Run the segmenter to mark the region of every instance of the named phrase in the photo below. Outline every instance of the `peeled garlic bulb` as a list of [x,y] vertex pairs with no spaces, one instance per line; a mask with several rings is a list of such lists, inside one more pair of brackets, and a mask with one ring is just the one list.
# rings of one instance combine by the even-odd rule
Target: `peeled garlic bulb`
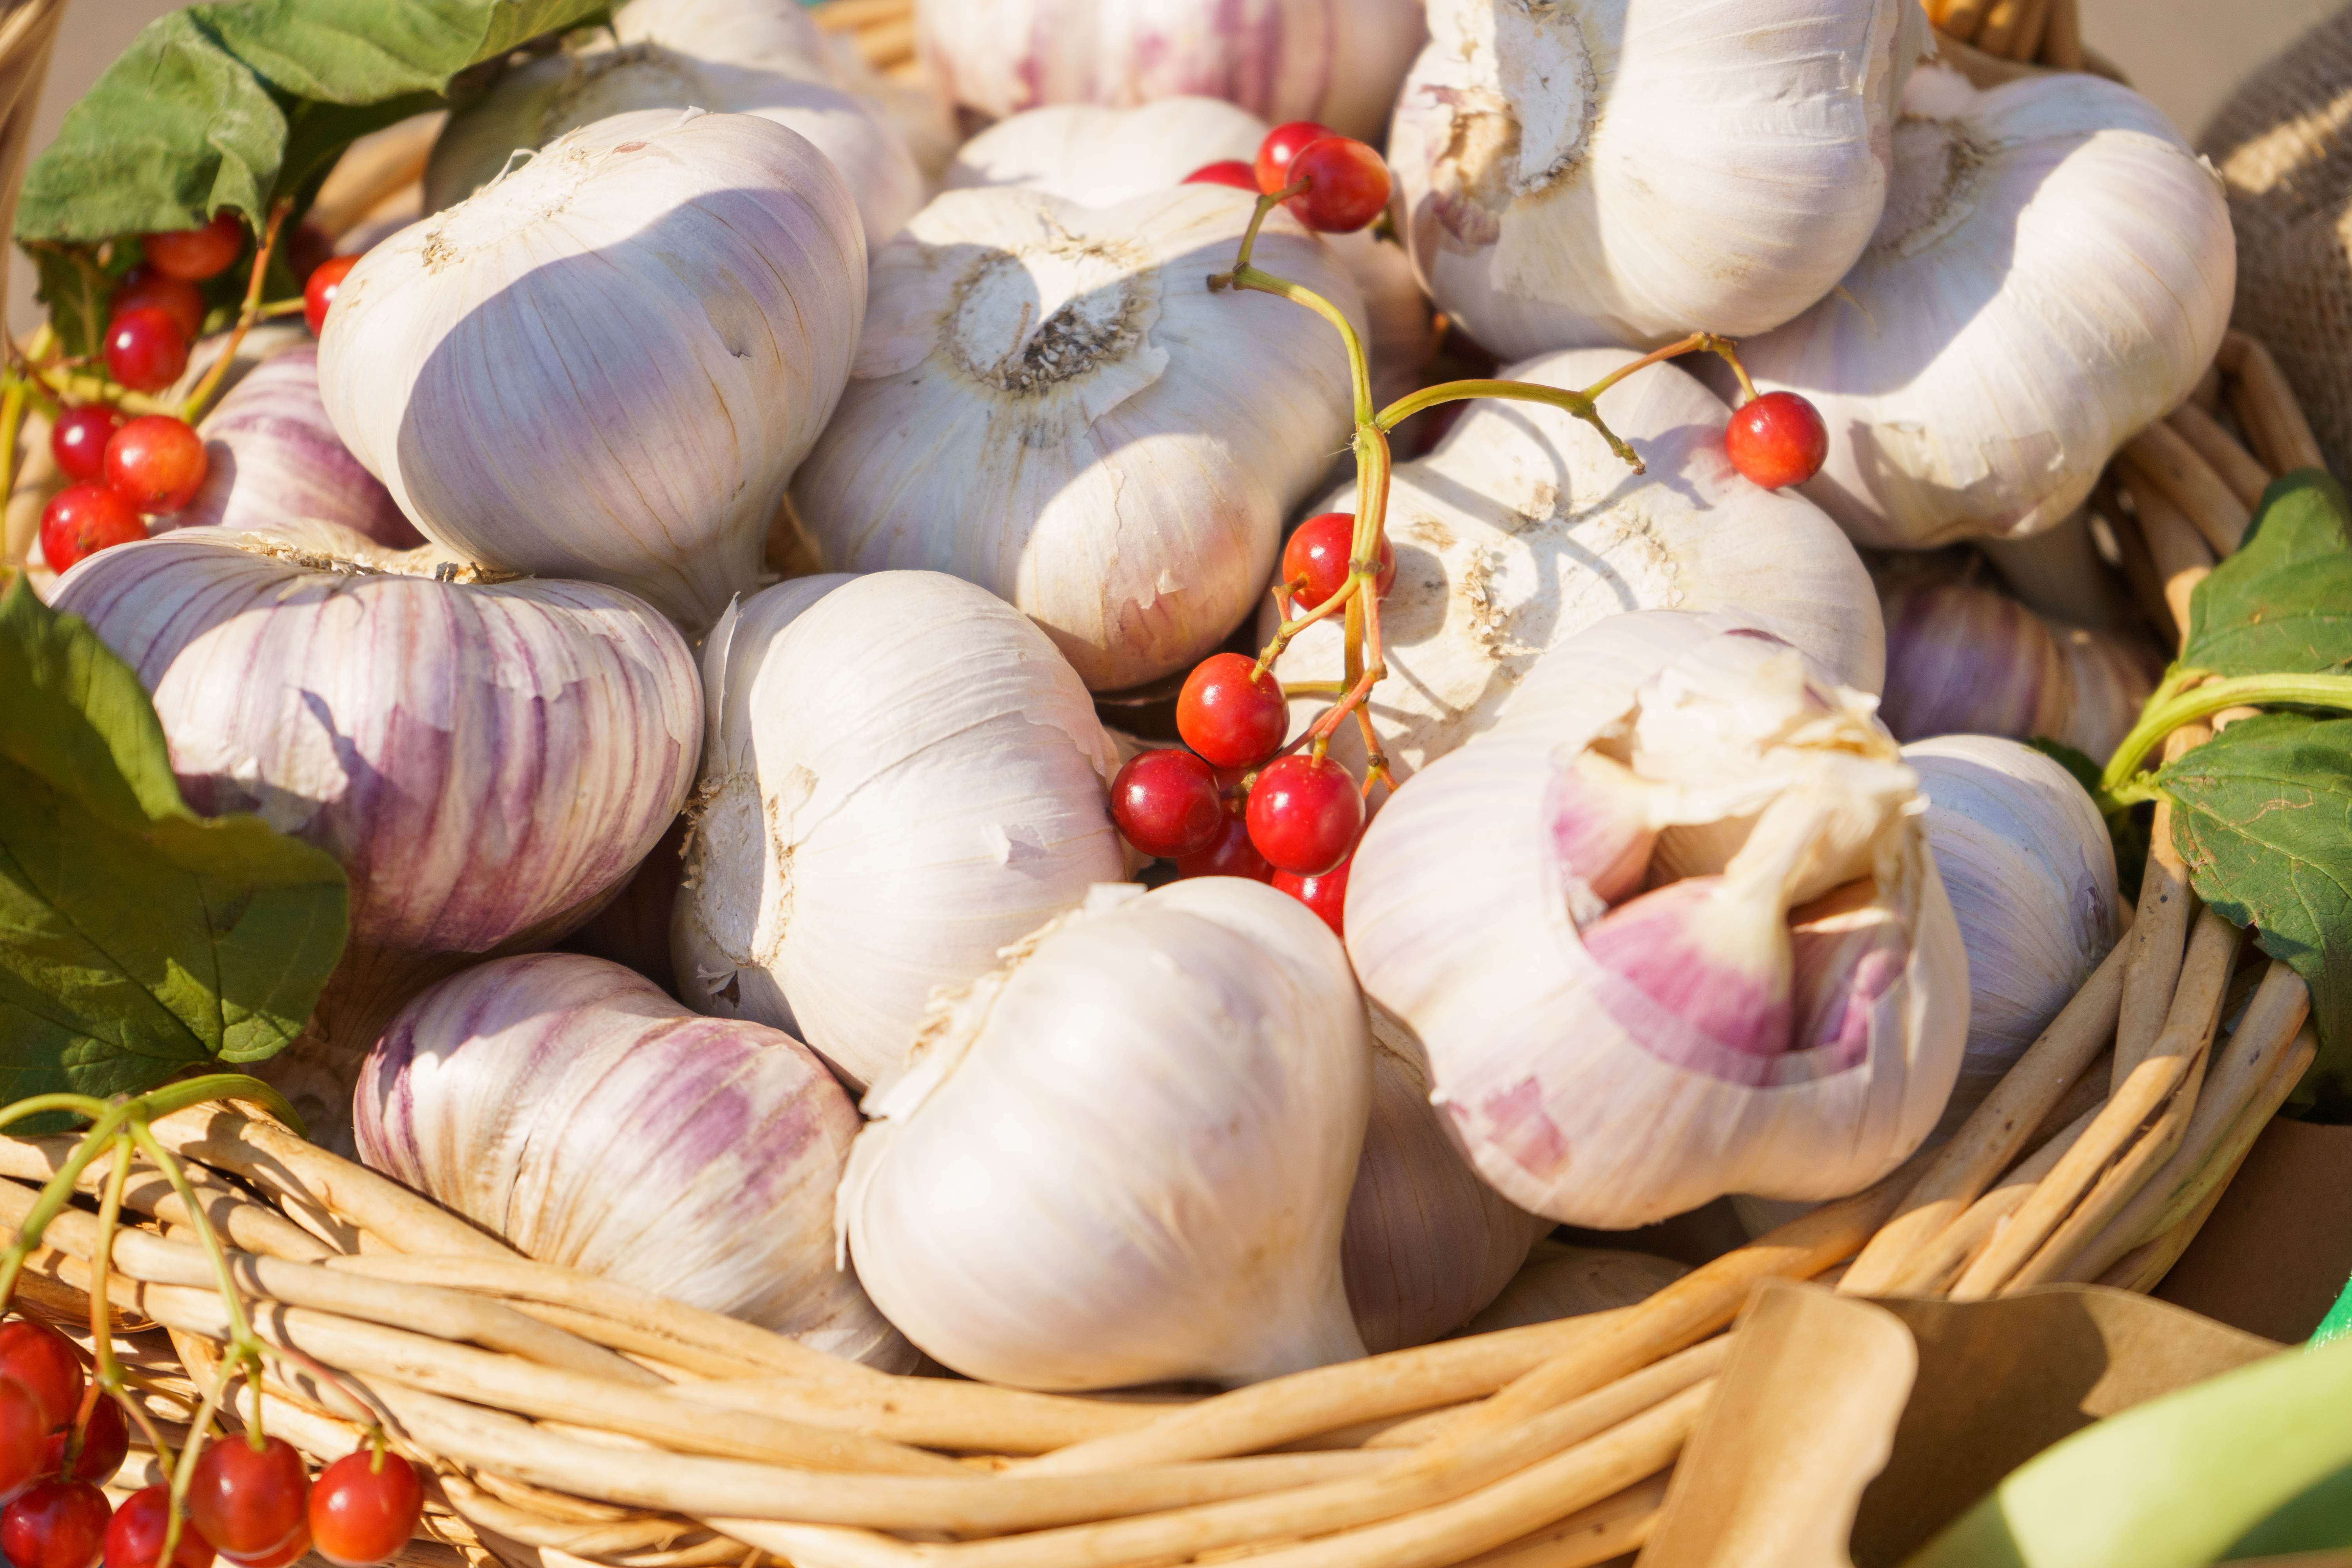
[[1429,1101],[1429,1077],[1417,1044],[1398,1023],[1375,1011],[1370,1022],[1373,1042],[1370,1110],[1342,1237],[1343,1276],[1355,1324],[1367,1350],[1373,1354],[1425,1343],[1463,1326],[1508,1284],[1548,1223],[1513,1206],[1474,1172],[1447,1138],[1443,1120]]
[[1355,137],[1378,140],[1395,101],[1397,86],[1428,33],[1419,0],[917,0],[919,48],[956,100],[994,119],[1051,103],[1130,107],[1184,94],[1225,99],[1273,122],[1310,119]]
[[[1897,1165],[1930,1131],[1950,1089],[1967,1028],[1968,971],[1954,918],[1927,849],[1917,784],[1862,694],[1823,679],[1787,643],[1739,617],[1651,612],[1612,616],[1553,649],[1502,725],[1409,779],[1368,828],[1349,873],[1347,945],[1369,996],[1404,1021],[1424,1045],[1448,1130],[1488,1182],[1517,1205],[1570,1224],[1621,1228],[1654,1222],[1732,1191],[1817,1199],[1857,1190]],[[1561,779],[1589,752],[1621,765],[1656,847],[1643,883],[1610,899],[1562,847],[1591,841],[1576,820],[1588,795],[1555,796]]]
[[935,573],[788,580],[730,609],[703,650],[709,731],[672,945],[684,999],[699,1010],[791,1029],[855,1085],[869,1083],[898,1067],[912,1047],[934,987],[964,985],[991,971],[1000,951],[1121,874],[1121,853],[1106,799],[1117,756],[1076,676],[1033,625],[981,589]]
[[[1735,472],[1722,448],[1728,412],[1711,392],[1681,370],[1666,364],[1641,372],[1601,396],[1600,412],[1645,459],[1647,474],[1636,476],[1587,424],[1548,406],[1520,402],[1476,402],[1429,457],[1395,466],[1387,523],[1398,573],[1381,611],[1387,679],[1375,689],[1370,709],[1400,779],[1494,724],[1538,658],[1596,622],[1631,609],[1711,610],[1731,606],[1798,646],[1838,682],[1874,691],[1884,672],[1876,595],[1853,549],[1819,510],[1795,495],[1760,489]],[[1633,356],[1619,349],[1560,353],[1507,367],[1505,376],[1565,388],[1588,384]],[[1333,680],[1342,677],[1343,628],[1329,619],[1301,634],[1278,665],[1284,681]],[[1351,763],[1362,753],[1354,726],[1342,727],[1332,749]],[[1294,725],[1304,727],[1329,705],[1322,697],[1293,703]],[[1356,510],[1352,484],[1318,502],[1315,511]],[[1258,629],[1270,637],[1276,613],[1269,604]]]
[[[1231,267],[1255,202],[1235,189],[1198,184],[1094,209],[1020,189],[953,190],[930,204],[875,258],[872,299],[843,405],[793,484],[793,501],[830,569],[917,567],[950,573],[998,594],[1037,620],[1092,689],[1118,689],[1190,667],[1249,616],[1273,572],[1281,522],[1348,440],[1350,394],[1345,351],[1332,326],[1305,309],[1265,294],[1209,291],[1206,279]],[[1320,291],[1361,324],[1359,298],[1331,250],[1281,214],[1268,220],[1255,251],[1260,266]]]
[[1487,1309],[1472,1321],[1466,1332],[1479,1334],[1631,1306],[1640,1302],[1689,1271],[1686,1267],[1665,1258],[1636,1252],[1571,1247],[1552,1241],[1538,1243],[1525,1266]]
[[832,413],[847,374],[866,287],[863,242],[848,187],[808,141],[762,118],[662,110],[620,114],[566,134],[471,197],[375,247],[343,280],[320,348],[320,388],[336,431],[427,538],[464,558],[505,570],[589,578],[628,589],[692,626],[705,626],[759,574],[765,534],[792,472]]
[[832,1197],[861,1122],[846,1093],[797,1040],[755,1024],[700,1018],[630,970],[592,957],[551,952],[496,961],[436,984],[407,1005],[367,1058],[356,1098],[357,1146],[364,1162],[506,1240],[525,1255],[745,1320],[845,1358],[910,1371],[913,1353],[833,1258]]
[[1979,91],[1953,71],[1926,67],[1912,76],[1894,135],[1894,179],[1877,234],[1837,290],[1785,327],[1741,345],[1758,385],[1799,391],[1817,405],[1831,432],[1827,462],[1805,490],[1863,543],[1915,550],[1965,537],[2026,536],[2057,525],[2078,507],[2121,442],[2184,398],[2213,357],[2231,312],[2236,252],[2220,183],[2154,105],[2119,85],[2080,72],[2048,73]]
[[1886,195],[1888,130],[1904,73],[1925,42],[1924,17],[1911,0],[1757,0],[1733,6],[1705,0],[1430,0],[1431,41],[1401,93],[1390,151],[1412,259],[1439,305],[1487,348],[1508,359],[1579,344],[1662,342],[1699,328],[1744,336],[1788,321],[1830,289],[1867,243]]
[[193,500],[169,521],[175,527],[218,525],[240,531],[278,528],[300,520],[320,520],[349,527],[375,543],[397,551],[424,543],[387,491],[346,448],[335,433],[320,395],[317,350],[307,342],[263,360],[242,376],[200,425],[207,463],[205,480]]
[[2014,742],[1984,735],[1952,735],[1907,744],[1902,751],[1928,800],[1927,838],[1958,923],[1969,962],[1969,1027],[1954,1105],[1973,1107],[2080,988],[2116,942],[2116,873],[2110,837],[2096,807],[2077,782],[2057,763]]
[[839,1226],[868,1294],[917,1346],[952,1369],[991,1382],[1039,1389],[1093,1389],[1176,1380],[1246,1383],[1363,1354],[1341,1281],[1340,1235],[1367,1117],[1370,1063],[1360,1001],[1339,944],[1304,905],[1255,881],[1208,877],[1146,894],[1132,885],[1097,889],[1084,905],[1007,951],[1006,963],[935,1014],[905,1075],[875,1089],[839,1194]]
[[804,137],[838,168],[855,199],[870,246],[877,246],[896,232],[925,199],[923,177],[904,141],[877,109],[832,83],[823,38],[796,0],[630,0],[603,24],[572,33],[562,49],[509,70],[479,100],[453,114],[436,143],[425,176],[425,209],[438,213],[495,179],[520,148],[535,152],[562,134],[624,111],[668,108],[751,113],[783,125]]

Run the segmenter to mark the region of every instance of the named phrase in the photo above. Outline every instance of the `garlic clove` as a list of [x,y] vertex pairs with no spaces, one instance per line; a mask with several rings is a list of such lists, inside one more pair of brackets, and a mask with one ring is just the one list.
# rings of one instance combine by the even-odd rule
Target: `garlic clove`
[[1649,817],[1649,790],[1631,769],[1597,751],[1580,754],[1556,775],[1546,807],[1550,826],[1550,846],[1563,870],[1580,885],[1575,894],[1580,925],[1640,889],[1660,841],[1660,830]]
[[1673,1260],[1636,1252],[1573,1247],[1543,1241],[1531,1252],[1528,1263],[1492,1304],[1466,1327],[1465,1334],[1482,1334],[1637,1304],[1690,1270]]
[[2070,709],[2068,678],[2059,644],[2045,623],[2024,605],[1993,590],[1959,583],[1898,578],[1881,595],[1890,658],[1883,710],[1889,730],[1905,741],[1962,731],[2022,738],[2058,733]]
[[[1603,973],[1591,985],[1594,1002],[1647,1050],[1678,1062],[1713,1066],[1725,1055],[1768,1061],[1790,1048],[1790,958],[1789,934],[1771,900],[1758,900],[1720,877],[1691,877],[1638,896],[1580,932],[1584,953]],[[1727,1069],[1737,1074],[1753,1070],[1741,1062]]]
[[2066,670],[2070,701],[2066,719],[2054,736],[2092,758],[2105,760],[2124,742],[2164,673],[2165,661],[2145,639],[2070,627],[2052,626]]

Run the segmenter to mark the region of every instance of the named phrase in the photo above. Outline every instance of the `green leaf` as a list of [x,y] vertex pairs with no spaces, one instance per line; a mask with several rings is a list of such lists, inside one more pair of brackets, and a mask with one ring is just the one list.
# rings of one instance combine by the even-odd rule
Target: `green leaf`
[[156,713],[133,673],[80,620],[44,607],[20,576],[0,605],[0,1100],[58,1089],[103,1095],[152,1089],[194,1063],[258,1061],[282,1049],[300,1030],[345,943],[349,892],[333,858],[248,816],[198,818],[182,802]]
[[2219,564],[2192,595],[2189,633],[2179,667],[2212,671],[2226,677],[2281,674],[2326,674],[2352,672],[2352,540],[2347,540],[2347,506],[2344,489],[2331,476],[2312,468],[2292,473],[2271,484],[2258,505],[2252,528],[2239,550]]
[[2308,984],[2322,1048],[2311,1076],[2323,1114],[2352,1106],[2352,719],[2280,711],[2241,721],[2159,771],[2154,783],[2173,800],[2174,840],[2201,899],[2235,923],[2256,927],[2262,950],[2290,963]]
[[290,97],[343,105],[367,105],[415,92],[445,93],[449,77],[479,61],[501,55],[541,34],[570,26],[605,5],[607,0],[248,0],[192,7],[224,47]]
[[[2119,894],[2126,903],[2137,905],[2148,856],[2152,809],[2137,806],[2106,815],[2104,818],[2115,853]],[[2101,767],[2085,753],[2063,742],[2042,735],[2028,740],[2029,748],[2042,753],[2063,766],[2096,802],[2102,788]]]
[[87,246],[40,244],[25,247],[36,268],[37,292],[59,336],[64,353],[76,357],[94,356],[100,351],[100,334],[107,322],[110,300],[121,271],[127,270],[127,262],[113,268],[100,263],[94,250]]

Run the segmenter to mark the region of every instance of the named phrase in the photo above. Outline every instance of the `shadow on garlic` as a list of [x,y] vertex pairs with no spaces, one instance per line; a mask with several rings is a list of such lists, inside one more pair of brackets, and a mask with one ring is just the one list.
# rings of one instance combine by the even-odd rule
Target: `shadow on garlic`
[[910,1371],[917,1357],[833,1257],[832,1198],[860,1125],[855,1105],[814,1055],[791,1037],[752,1023],[699,1017],[622,966],[582,955],[552,952],[496,961],[435,985],[402,1011],[367,1058],[355,1100],[356,1142],[363,1162],[473,1221],[529,1257],[745,1320],[829,1353],[896,1371]]
[[[1875,691],[1884,671],[1876,595],[1853,546],[1818,510],[1794,494],[1761,489],[1737,473],[1723,448],[1728,410],[1696,379],[1671,364],[1645,370],[1603,395],[1600,411],[1644,459],[1648,472],[1636,476],[1590,426],[1559,410],[1523,402],[1476,401],[1430,456],[1395,466],[1387,523],[1398,574],[1381,605],[1384,658],[1391,673],[1370,701],[1393,770],[1401,780],[1496,723],[1542,655],[1601,620],[1629,610],[1732,608],[1790,640],[1841,683]],[[1505,368],[1504,376],[1559,387],[1583,386],[1632,357],[1622,349],[1566,351]],[[1301,633],[1277,667],[1285,682],[1338,679],[1342,674],[1343,627],[1328,619]],[[1334,739],[1332,752],[1355,767],[1362,755],[1359,732],[1346,725]],[[1329,706],[1318,697],[1293,702],[1294,735]],[[1325,496],[1315,511],[1355,510],[1353,484]],[[1271,637],[1278,615],[1269,601],[1260,618],[1260,641]]]
[[1523,1267],[1492,1304],[1469,1323],[1465,1333],[1479,1334],[1613,1310],[1636,1304],[1690,1271],[1686,1265],[1640,1252],[1574,1247],[1547,1240],[1537,1244]]
[[1499,726],[1408,780],[1370,827],[1356,855],[1347,901],[1348,946],[1367,992],[1422,1040],[1450,1131],[1487,1181],[1520,1207],[1579,1226],[1626,1229],[1690,1209],[1728,1191],[1811,1200],[1855,1191],[1895,1166],[1927,1135],[1950,1090],[1967,1027],[1967,971],[1957,926],[1927,847],[1916,782],[1862,694],[1825,679],[1780,637],[1736,616],[1652,612],[1612,616],[1552,650]]
[[1077,677],[1033,624],[983,590],[936,573],[794,578],[730,607],[704,646],[708,736],[672,942],[681,995],[698,1011],[760,1021],[795,1033],[854,1086],[874,1082],[902,1064],[935,987],[966,985],[995,966],[998,952],[1121,875],[1121,849],[1106,799],[1117,756]]

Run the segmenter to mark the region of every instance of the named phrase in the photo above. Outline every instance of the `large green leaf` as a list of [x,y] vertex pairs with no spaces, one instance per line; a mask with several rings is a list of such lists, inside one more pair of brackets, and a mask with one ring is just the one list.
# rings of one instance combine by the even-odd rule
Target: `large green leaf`
[[152,1089],[189,1064],[258,1061],[285,1047],[300,1029],[345,944],[349,892],[334,859],[248,816],[198,818],[182,802],[155,711],[133,673],[81,621],[44,607],[20,577],[0,606],[0,1100],[62,1088],[100,1095]]
[[2272,483],[2259,504],[2252,527],[2239,551],[2221,562],[2192,595],[2189,632],[2179,665],[2231,677],[2273,674],[2319,674],[2352,672],[2352,542],[2347,542],[2346,492],[2333,478],[2319,469],[2302,469]]

